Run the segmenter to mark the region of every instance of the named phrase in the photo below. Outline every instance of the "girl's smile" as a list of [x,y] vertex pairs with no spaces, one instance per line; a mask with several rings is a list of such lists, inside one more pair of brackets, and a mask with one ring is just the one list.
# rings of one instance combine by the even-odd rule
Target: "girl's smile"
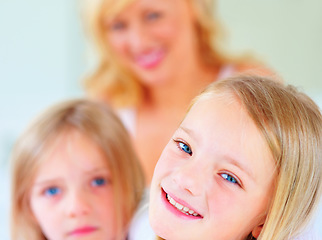
[[81,226],[83,227],[78,227],[73,230],[70,232],[68,234],[69,237],[81,237],[87,235],[89,235],[94,232],[98,230],[98,228],[93,226]]
[[187,203],[180,199],[181,200],[178,199],[174,196],[171,197],[170,194],[166,193],[162,187],[161,196],[162,200],[169,211],[173,212],[176,216],[181,217],[187,219],[195,220],[198,219],[203,218],[197,211],[193,210],[193,207],[192,207]]

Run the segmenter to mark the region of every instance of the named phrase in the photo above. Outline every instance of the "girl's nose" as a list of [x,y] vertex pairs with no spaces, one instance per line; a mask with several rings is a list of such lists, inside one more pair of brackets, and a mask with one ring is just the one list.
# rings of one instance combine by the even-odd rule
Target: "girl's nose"
[[202,171],[201,167],[190,159],[188,164],[185,164],[178,168],[173,174],[173,180],[181,190],[186,191],[190,194],[194,196],[198,196],[201,195],[207,184],[206,179],[206,172]]
[[84,193],[73,191],[75,192],[70,192],[68,195],[65,207],[67,216],[72,217],[72,218],[81,216],[86,215],[90,212],[90,202],[87,196],[86,192],[82,192]]

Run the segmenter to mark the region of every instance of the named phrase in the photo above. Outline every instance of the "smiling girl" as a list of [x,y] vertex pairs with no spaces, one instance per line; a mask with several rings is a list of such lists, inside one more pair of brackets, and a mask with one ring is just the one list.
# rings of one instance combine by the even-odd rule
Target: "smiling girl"
[[191,239],[243,240],[247,239],[276,240],[285,240],[297,236],[311,217],[321,195],[322,175],[322,117],[318,108],[310,98],[291,87],[282,85],[267,78],[252,76],[239,76],[212,84],[194,100],[186,116],[165,148],[156,166],[151,186],[150,199],[150,222],[157,235],[168,240]]
[[143,193],[144,183],[142,171],[132,148],[127,132],[115,114],[107,107],[95,102],[84,100],[74,100],[55,105],[39,116],[18,140],[13,151],[12,164],[13,168],[12,179],[12,240],[41,240],[86,239],[109,240],[122,240],[126,239],[129,224]]

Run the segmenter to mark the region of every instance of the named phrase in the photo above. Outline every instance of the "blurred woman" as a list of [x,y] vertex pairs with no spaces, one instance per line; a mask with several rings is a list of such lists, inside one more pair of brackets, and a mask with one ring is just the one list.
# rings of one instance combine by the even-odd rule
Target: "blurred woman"
[[87,30],[96,46],[99,57],[97,67],[86,79],[85,88],[90,96],[102,100],[111,105],[117,110],[133,139],[134,145],[146,175],[146,181],[149,186],[152,177],[155,165],[164,147],[185,114],[185,110],[192,98],[196,96],[208,84],[222,78],[227,77],[237,72],[249,71],[266,74],[270,73],[258,63],[245,56],[234,57],[224,52],[222,43],[222,30],[217,17],[214,0],[99,0],[95,1],[88,1],[85,17]]

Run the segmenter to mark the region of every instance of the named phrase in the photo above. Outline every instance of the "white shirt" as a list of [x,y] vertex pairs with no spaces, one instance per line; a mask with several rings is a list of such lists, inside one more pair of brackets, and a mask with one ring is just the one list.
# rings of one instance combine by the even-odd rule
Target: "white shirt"
[[129,229],[128,240],[155,240],[156,236],[153,231],[150,225],[149,220],[149,196],[148,189],[146,189],[142,200],[138,209],[133,218]]

